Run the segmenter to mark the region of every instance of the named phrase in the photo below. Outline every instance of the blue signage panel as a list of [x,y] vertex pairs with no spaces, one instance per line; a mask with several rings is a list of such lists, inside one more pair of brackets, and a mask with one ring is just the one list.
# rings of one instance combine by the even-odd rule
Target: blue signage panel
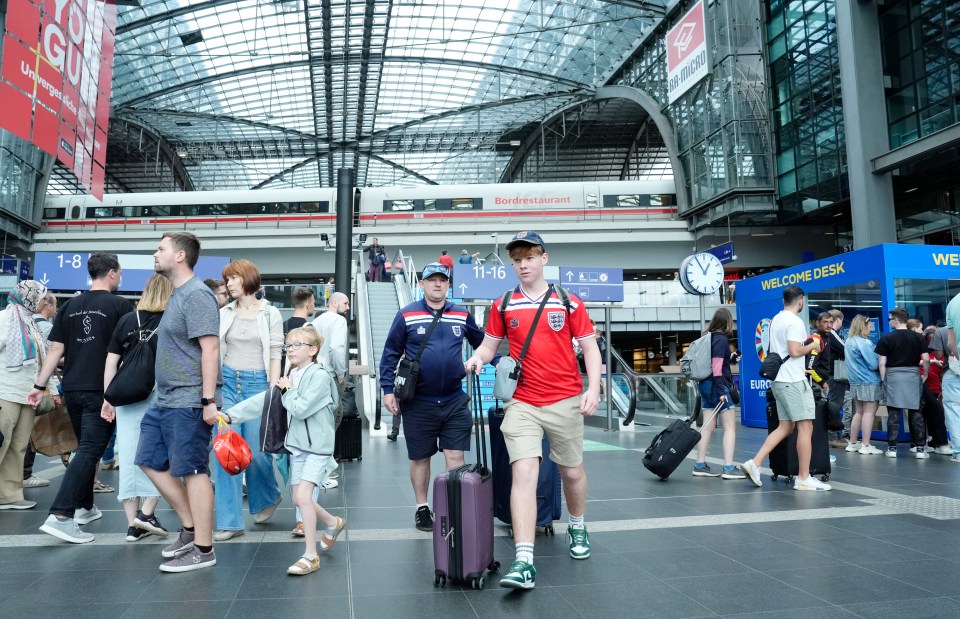
[[[76,252],[36,252],[34,263],[34,278],[52,290],[87,290],[92,283],[87,270],[87,260],[90,253]],[[118,258],[123,269],[119,292],[141,292],[150,276],[154,274],[154,261],[152,255],[119,254]],[[203,279],[212,278],[221,279],[223,268],[231,261],[229,257],[201,256],[194,270],[197,276]]]
[[516,287],[519,283],[513,269],[512,265],[502,265],[489,262],[482,264],[465,264],[455,263],[452,286],[454,297],[464,299],[480,299],[493,300],[501,297],[507,289]]
[[723,265],[732,262],[734,259],[735,255],[733,242],[730,242],[705,250],[709,253],[717,257]]
[[582,267],[560,266],[560,282],[562,286],[585,302],[620,302],[624,301],[623,282],[623,270],[618,268]]

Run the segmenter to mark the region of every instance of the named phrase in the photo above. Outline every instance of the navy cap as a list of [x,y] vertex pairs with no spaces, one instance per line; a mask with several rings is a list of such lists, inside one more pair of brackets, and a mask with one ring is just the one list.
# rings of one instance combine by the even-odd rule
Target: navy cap
[[434,275],[439,274],[448,279],[450,278],[449,269],[442,264],[435,262],[427,265],[423,270],[421,279],[425,280]]
[[545,253],[546,250],[545,243],[539,234],[534,231],[523,231],[518,233],[505,245],[505,249],[509,251],[515,246],[522,243],[532,245],[539,245]]

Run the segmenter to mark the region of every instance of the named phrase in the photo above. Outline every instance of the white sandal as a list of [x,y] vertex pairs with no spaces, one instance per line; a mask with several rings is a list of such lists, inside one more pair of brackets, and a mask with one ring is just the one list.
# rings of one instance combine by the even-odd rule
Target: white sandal
[[319,556],[311,560],[305,557],[301,557],[297,562],[292,565],[287,569],[287,573],[291,575],[305,575],[317,571],[319,568]]

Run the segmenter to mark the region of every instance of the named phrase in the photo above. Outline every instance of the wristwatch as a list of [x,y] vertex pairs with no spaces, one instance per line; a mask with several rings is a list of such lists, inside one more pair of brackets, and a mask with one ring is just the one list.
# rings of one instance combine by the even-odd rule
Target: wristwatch
[[211,398],[201,397],[200,401],[202,406],[206,406],[211,404],[215,404],[215,398]]

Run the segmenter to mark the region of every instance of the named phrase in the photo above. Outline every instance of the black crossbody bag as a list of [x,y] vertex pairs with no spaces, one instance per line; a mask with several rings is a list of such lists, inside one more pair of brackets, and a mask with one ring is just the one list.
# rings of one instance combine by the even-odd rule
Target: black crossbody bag
[[443,314],[445,310],[441,309],[437,313],[427,331],[413,360],[401,358],[397,367],[394,383],[394,395],[400,403],[412,400],[414,396],[420,368],[419,362],[431,335]]

